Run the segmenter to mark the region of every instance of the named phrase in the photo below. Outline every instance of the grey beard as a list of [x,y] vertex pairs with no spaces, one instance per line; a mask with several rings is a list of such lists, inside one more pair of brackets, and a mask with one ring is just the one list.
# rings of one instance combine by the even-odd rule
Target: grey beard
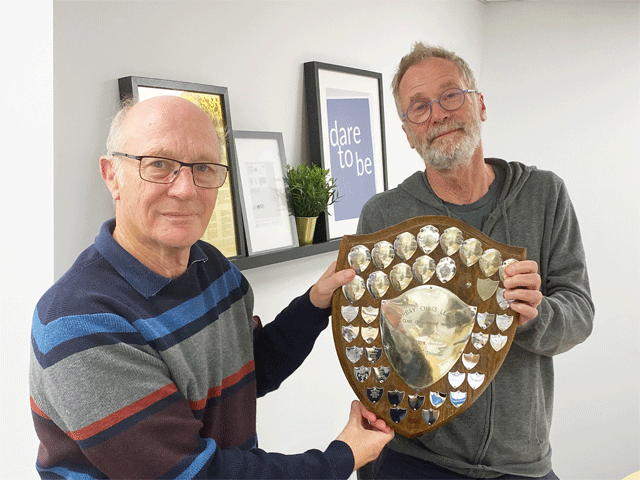
[[[426,166],[430,167],[436,170],[447,171],[452,171],[458,168],[469,164],[473,154],[480,143],[480,139],[481,125],[480,121],[474,121],[467,125],[460,121],[453,121],[431,132],[427,138],[418,138],[412,139],[416,150],[424,160]],[[433,139],[441,133],[451,129],[452,128],[462,128],[465,135],[457,144],[448,145],[444,148],[433,147],[432,143]]]

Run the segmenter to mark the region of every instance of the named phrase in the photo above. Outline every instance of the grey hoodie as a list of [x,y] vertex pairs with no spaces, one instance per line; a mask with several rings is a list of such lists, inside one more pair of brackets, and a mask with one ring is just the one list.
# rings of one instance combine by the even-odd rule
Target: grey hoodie
[[[397,435],[389,446],[394,450],[424,459],[461,474],[481,478],[490,478],[505,474],[543,476],[551,470],[551,452],[549,437],[553,406],[553,356],[566,351],[585,340],[591,332],[595,308],[591,299],[585,257],[577,219],[563,181],[556,174],[519,163],[489,158],[485,162],[505,171],[505,181],[496,207],[486,220],[482,231],[497,241],[527,249],[527,258],[537,262],[542,282],[543,299],[537,317],[518,329],[512,346],[501,368],[491,384],[472,406],[448,423],[428,434],[413,440]],[[395,188],[376,195],[364,205],[357,230],[358,234],[375,232],[410,218],[426,215],[441,215],[454,216],[442,200],[435,195],[428,183],[425,172],[416,172]]]

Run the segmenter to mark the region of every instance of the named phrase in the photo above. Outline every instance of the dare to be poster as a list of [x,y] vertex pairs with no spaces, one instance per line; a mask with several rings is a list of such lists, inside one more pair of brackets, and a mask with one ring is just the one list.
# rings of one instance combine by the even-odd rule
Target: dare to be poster
[[328,89],[326,102],[329,140],[331,175],[335,178],[340,199],[333,205],[333,215],[335,221],[358,219],[364,203],[376,193],[376,186],[370,100],[366,94],[359,96],[335,89]]

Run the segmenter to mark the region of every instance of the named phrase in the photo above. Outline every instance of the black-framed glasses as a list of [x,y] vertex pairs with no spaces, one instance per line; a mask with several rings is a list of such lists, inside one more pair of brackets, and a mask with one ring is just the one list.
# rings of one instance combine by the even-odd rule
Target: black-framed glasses
[[113,152],[113,155],[134,159],[139,161],[139,174],[142,179],[151,183],[166,184],[172,183],[178,175],[182,167],[191,167],[193,181],[196,186],[209,189],[218,188],[224,184],[229,168],[227,165],[215,163],[189,163],[163,157],[153,156],[141,156],[118,152]]
[[466,93],[476,93],[476,90],[464,90],[457,88],[452,88],[443,92],[439,98],[433,102],[423,101],[417,101],[411,104],[402,117],[403,121],[406,119],[415,124],[422,124],[429,120],[432,113],[432,105],[437,102],[444,110],[451,111],[457,110],[464,104],[466,97]]

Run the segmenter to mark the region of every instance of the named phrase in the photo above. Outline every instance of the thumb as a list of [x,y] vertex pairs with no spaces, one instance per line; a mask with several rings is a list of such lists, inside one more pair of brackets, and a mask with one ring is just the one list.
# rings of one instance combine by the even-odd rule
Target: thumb
[[353,400],[351,403],[349,415],[349,419],[348,423],[359,427],[362,423],[362,418],[363,420],[361,409],[361,403],[357,400]]
[[[331,298],[335,290],[350,282],[355,276],[355,271],[352,269],[346,269],[335,272],[330,267],[312,288],[310,294],[311,301],[317,308],[325,308],[331,305]],[[335,268],[334,263],[331,267]]]
[[329,276],[325,278],[321,278],[317,285],[322,286],[322,290],[332,293],[337,289],[350,282],[356,276],[355,270],[348,268],[336,272]]

